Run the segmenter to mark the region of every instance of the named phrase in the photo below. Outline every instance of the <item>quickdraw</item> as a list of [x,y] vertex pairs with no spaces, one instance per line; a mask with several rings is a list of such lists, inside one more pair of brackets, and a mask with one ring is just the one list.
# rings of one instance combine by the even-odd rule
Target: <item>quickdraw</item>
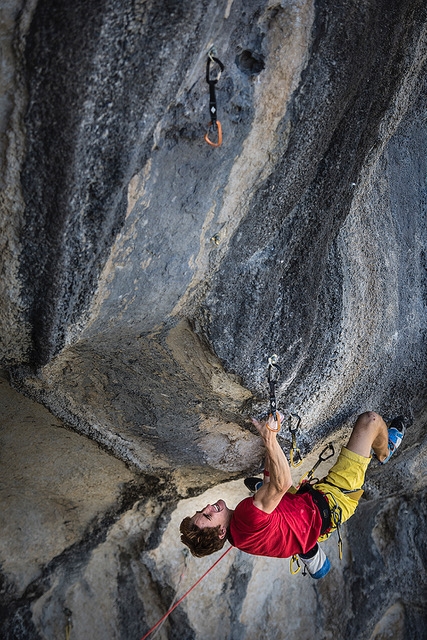
[[[292,439],[292,443],[290,451],[290,458],[291,466],[295,468],[301,465],[303,461],[302,455],[299,448],[297,447],[296,438],[296,434],[299,428],[301,422],[301,418],[295,414],[291,414],[288,419],[289,423],[289,429]],[[297,423],[295,427],[292,427],[292,418],[297,418]]]
[[[277,409],[277,405],[275,392],[275,388],[282,373],[281,369],[277,363],[278,357],[274,354],[269,358],[268,363],[268,377],[269,389],[270,411],[270,415],[273,416],[276,423],[276,428],[273,428],[268,425],[268,422],[266,425],[269,430],[275,432],[279,432],[281,428],[280,412]],[[274,368],[276,370],[276,374],[272,373]]]
[[[203,139],[212,147],[219,147],[222,143],[222,129],[221,124],[217,117],[216,86],[225,67],[221,61],[216,57],[214,55],[215,49],[212,47],[208,54],[206,69],[206,82],[208,83],[210,96],[209,109],[211,119],[208,125],[208,130]],[[214,79],[210,78],[211,71],[210,69],[211,63],[215,63],[219,68]],[[210,139],[211,132],[216,133],[216,142]]]
[[72,613],[68,608],[64,608],[64,615],[66,616],[67,620],[65,631],[65,639],[68,640],[70,639],[70,637],[72,626]]
[[[320,464],[325,461],[334,456],[335,452],[334,448],[332,443],[329,443],[322,451],[319,455],[317,462],[314,465],[311,470],[310,470],[302,477],[300,481],[299,486],[304,482],[310,482],[315,472]],[[327,453],[329,449],[330,453]]]

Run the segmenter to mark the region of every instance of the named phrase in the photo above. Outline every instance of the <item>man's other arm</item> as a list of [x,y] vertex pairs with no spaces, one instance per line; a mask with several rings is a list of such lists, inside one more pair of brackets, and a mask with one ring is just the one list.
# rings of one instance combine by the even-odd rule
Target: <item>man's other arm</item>
[[267,513],[271,513],[277,506],[284,495],[292,485],[292,479],[289,465],[284,453],[277,441],[277,433],[268,429],[267,424],[274,428],[276,424],[273,417],[271,415],[267,421],[261,423],[254,419],[252,421],[263,439],[266,449],[269,471],[269,482],[264,482],[263,486],[254,494],[254,503],[257,508]]

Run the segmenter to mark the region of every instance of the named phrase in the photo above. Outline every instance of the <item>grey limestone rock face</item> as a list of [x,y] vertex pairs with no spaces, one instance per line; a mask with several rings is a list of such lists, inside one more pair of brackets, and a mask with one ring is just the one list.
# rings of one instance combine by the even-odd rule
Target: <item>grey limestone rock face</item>
[[[138,639],[161,617],[186,580],[196,580],[208,564],[184,556],[178,537],[179,518],[222,490],[233,504],[246,495],[240,478],[261,468],[263,451],[247,417],[268,412],[267,361],[277,353],[282,372],[276,392],[280,410],[302,417],[299,444],[309,466],[327,441],[343,443],[357,414],[372,408],[388,419],[403,413],[413,420],[400,452],[386,468],[370,467],[363,501],[346,531],[346,553],[341,565],[332,541],[328,550],[335,563],[330,578],[317,585],[288,575],[287,564],[230,553],[208,585],[175,611],[159,633],[163,638],[315,638],[341,638],[426,637],[425,604],[425,494],[427,273],[426,162],[427,9],[423,0],[285,0],[155,1],[9,0],[4,6],[0,30],[2,52],[0,117],[1,215],[0,343],[2,364],[15,392],[2,377],[2,499],[10,514],[0,536],[1,589],[0,634],[5,638],[53,639],[64,636],[70,609],[75,638]],[[211,48],[226,67],[215,88],[224,143],[213,149],[203,139],[210,118],[205,66]],[[212,631],[203,627],[200,609],[213,611]],[[279,439],[287,452],[291,441],[285,430]],[[291,601],[295,616],[290,620],[282,604]]]

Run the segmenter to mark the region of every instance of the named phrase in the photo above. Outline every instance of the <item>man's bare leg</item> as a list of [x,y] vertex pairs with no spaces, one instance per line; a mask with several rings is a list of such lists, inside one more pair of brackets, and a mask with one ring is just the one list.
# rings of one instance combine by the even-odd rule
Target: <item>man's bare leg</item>
[[372,448],[379,461],[385,460],[389,454],[388,437],[388,427],[380,415],[374,412],[365,412],[358,417],[347,445],[346,448],[364,457],[370,457]]

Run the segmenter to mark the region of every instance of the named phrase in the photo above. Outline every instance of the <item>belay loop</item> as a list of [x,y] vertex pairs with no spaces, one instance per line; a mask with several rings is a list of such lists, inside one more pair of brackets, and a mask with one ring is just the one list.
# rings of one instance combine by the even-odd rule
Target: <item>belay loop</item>
[[[208,55],[206,66],[206,81],[209,86],[210,100],[209,104],[210,120],[207,133],[205,134],[204,139],[211,147],[219,147],[222,143],[222,129],[221,124],[217,118],[216,86],[225,67],[219,59],[213,55],[212,48]],[[215,78],[211,80],[211,63],[215,63],[219,68]],[[210,138],[211,133],[216,133],[216,142]]]

